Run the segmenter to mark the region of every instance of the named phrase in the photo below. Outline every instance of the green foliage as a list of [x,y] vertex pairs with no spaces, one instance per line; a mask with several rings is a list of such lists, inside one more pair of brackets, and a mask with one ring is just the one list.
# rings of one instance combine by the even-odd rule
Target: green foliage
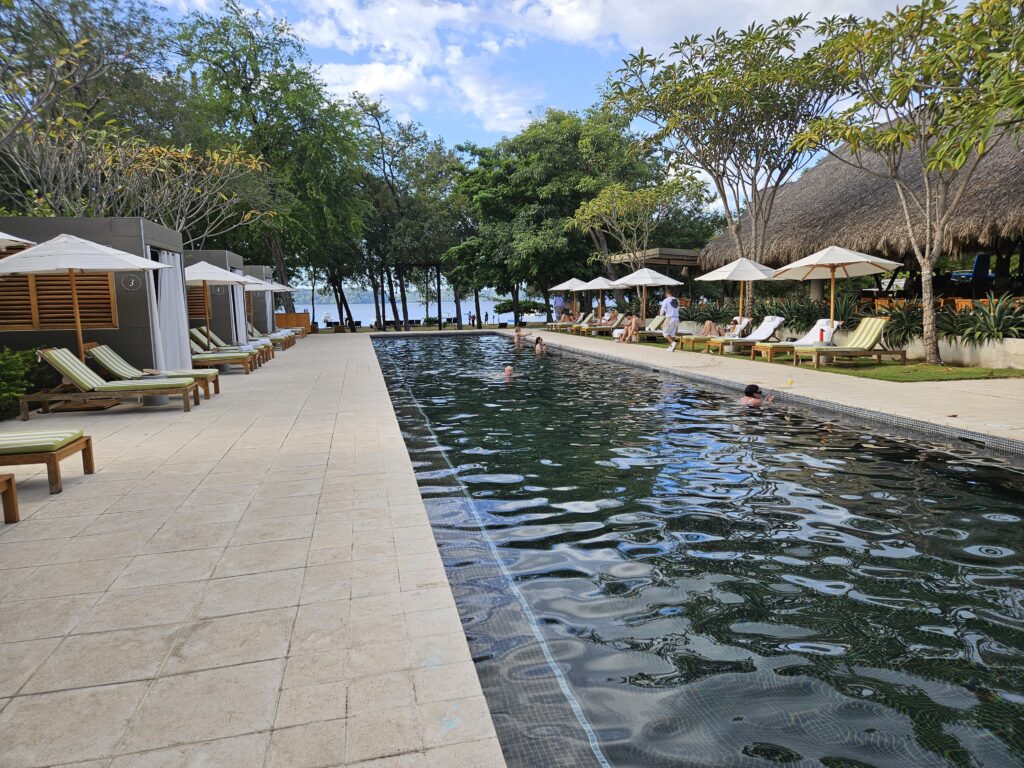
[[14,416],[18,411],[18,399],[24,394],[55,385],[58,377],[49,365],[38,363],[36,350],[17,351],[0,346],[0,420]]
[[886,346],[893,349],[905,348],[914,339],[921,338],[923,334],[923,308],[919,302],[907,302],[902,304],[879,310],[879,315],[887,317],[888,321],[885,327],[883,341]]
[[997,297],[989,293],[987,303],[975,302],[972,311],[963,313],[960,336],[966,344],[977,345],[992,341],[998,341],[1008,338],[1024,338],[1024,307],[1019,306],[1010,295]]
[[[519,301],[520,314],[531,314],[542,313],[546,311],[546,305],[540,301],[525,299]],[[510,300],[503,300],[494,304],[494,310],[495,315],[505,314],[513,312],[513,302]]]

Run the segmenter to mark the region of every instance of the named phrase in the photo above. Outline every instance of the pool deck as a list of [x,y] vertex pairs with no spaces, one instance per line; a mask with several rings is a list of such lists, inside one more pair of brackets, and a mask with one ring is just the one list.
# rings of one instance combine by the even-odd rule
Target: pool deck
[[[539,331],[548,345],[584,354],[600,356],[703,381],[734,387],[755,383],[777,395],[780,404],[789,401],[812,407],[816,404],[856,418],[865,418],[897,428],[926,428],[953,441],[963,437],[983,440],[994,450],[1024,461],[1024,379],[1005,379],[902,383],[874,380],[814,370],[809,364],[799,367],[739,359],[701,352],[667,351],[666,347],[618,344],[605,339],[554,332]],[[511,332],[497,331],[510,336]]]
[[81,768],[152,768],[175,766],[294,768],[321,766],[486,768],[505,765],[409,459],[368,334],[309,337],[251,375],[222,375],[223,392],[186,415],[177,407],[42,416],[0,423],[0,433],[63,427],[83,428],[94,440],[98,473],[83,477],[79,456],[64,461],[64,493],[48,496],[45,474],[35,467],[16,467],[23,522],[0,529],[0,768],[71,765]]

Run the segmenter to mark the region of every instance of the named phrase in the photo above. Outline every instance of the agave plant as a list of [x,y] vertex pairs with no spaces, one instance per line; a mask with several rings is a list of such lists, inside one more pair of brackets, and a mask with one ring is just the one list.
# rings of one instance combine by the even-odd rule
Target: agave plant
[[923,309],[919,302],[909,302],[878,311],[883,316],[888,317],[889,321],[885,326],[884,341],[887,347],[895,349],[903,348],[913,340],[923,335]]
[[973,311],[966,313],[967,317],[964,321],[960,336],[966,343],[975,345],[1007,338],[1017,338],[1024,337],[1024,308],[1017,305],[1013,298],[1008,295],[997,297],[990,293],[986,302],[975,301]]

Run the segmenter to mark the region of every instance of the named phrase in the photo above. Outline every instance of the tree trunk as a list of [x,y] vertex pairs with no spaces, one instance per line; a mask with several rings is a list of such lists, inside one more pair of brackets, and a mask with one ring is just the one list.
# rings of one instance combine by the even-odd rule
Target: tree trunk
[[[280,283],[286,285],[288,282],[288,278],[283,251],[276,233],[272,231],[268,231],[264,238],[267,245],[271,252],[274,262],[277,279]],[[296,312],[292,294],[288,292],[283,292],[282,297],[285,312],[292,313]]]
[[442,303],[442,277],[440,264],[438,265],[436,274],[437,306],[438,318],[437,316],[438,328],[439,331],[443,330]]
[[395,295],[394,285],[391,268],[386,268],[385,270],[389,291],[389,295],[392,312],[395,322],[396,332],[397,330],[399,315]]
[[936,316],[934,296],[932,266],[925,261],[921,265],[921,298],[923,314],[923,336],[922,341],[925,354],[925,361],[930,364],[942,364],[936,328]]
[[344,311],[339,290],[339,281],[332,275],[328,273],[326,281],[335,299],[335,303],[338,310],[338,319],[339,325],[344,325],[345,321]]
[[405,273],[403,267],[397,267],[397,277],[399,285],[400,296],[402,311],[403,328],[407,333],[410,329],[407,295],[405,284]]
[[382,267],[379,277],[381,297],[381,314],[382,330],[387,331],[387,289],[384,274],[384,270]]
[[519,287],[518,283],[514,283],[512,289],[511,294],[513,309],[514,326],[518,326],[520,321]]
[[553,322],[553,318],[551,310],[550,297],[548,290],[544,289],[542,292],[545,305],[546,317],[546,322],[550,323]]
[[462,331],[462,297],[459,293],[459,286],[452,282],[452,293],[455,298],[455,327]]
[[347,323],[350,332],[355,333],[357,332],[353,315],[344,290],[342,281],[339,280],[338,285],[338,291],[340,298],[341,304],[347,316]]
[[375,324],[377,328],[382,328],[382,319],[380,313],[380,306],[378,303],[378,286],[374,276],[373,270],[372,269],[368,271],[368,277],[371,284],[373,295],[373,300],[375,312]]
[[474,299],[475,309],[476,329],[482,329],[483,325],[481,311],[479,289],[474,289]]

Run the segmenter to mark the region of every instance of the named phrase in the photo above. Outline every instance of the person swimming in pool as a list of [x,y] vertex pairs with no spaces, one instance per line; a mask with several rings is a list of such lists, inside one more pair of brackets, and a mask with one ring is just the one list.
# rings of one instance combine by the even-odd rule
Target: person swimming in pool
[[546,349],[542,338],[538,335],[535,339],[534,344],[534,350],[537,355],[541,355],[545,353]]
[[514,371],[513,366],[507,365],[504,369],[502,375],[506,382],[513,380],[514,375]]
[[740,404],[750,407],[759,407],[762,405],[770,404],[775,400],[773,395],[765,395],[757,384],[751,384],[745,388],[743,397],[739,400]]

